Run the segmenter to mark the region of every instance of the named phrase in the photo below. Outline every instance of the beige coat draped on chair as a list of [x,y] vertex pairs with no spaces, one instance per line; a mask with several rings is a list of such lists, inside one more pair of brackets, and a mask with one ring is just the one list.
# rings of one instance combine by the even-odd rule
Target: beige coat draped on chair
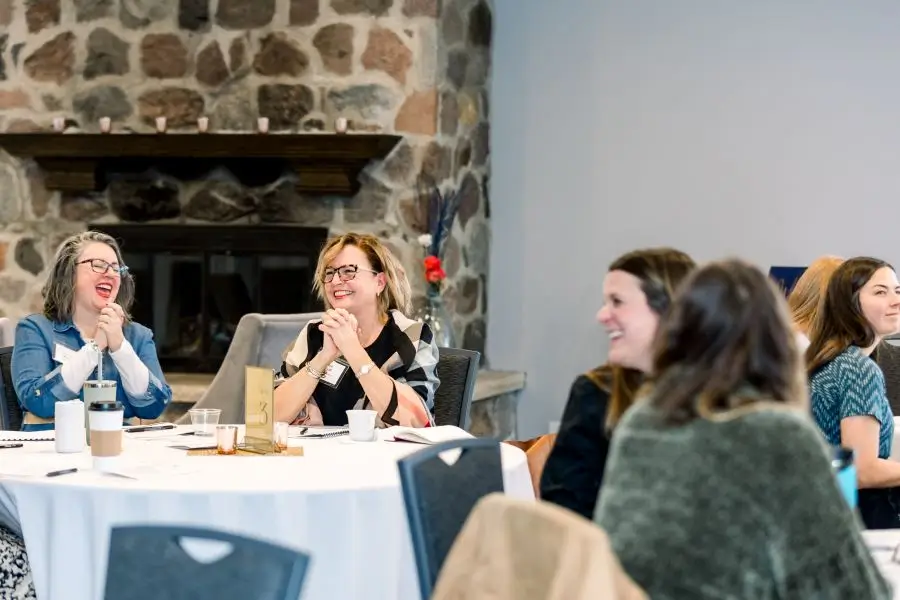
[[594,524],[567,510],[548,503],[515,500],[500,494],[491,494],[480,501],[473,510],[453,546],[442,568],[432,600],[646,600],[647,596],[625,573],[611,548],[606,534]]

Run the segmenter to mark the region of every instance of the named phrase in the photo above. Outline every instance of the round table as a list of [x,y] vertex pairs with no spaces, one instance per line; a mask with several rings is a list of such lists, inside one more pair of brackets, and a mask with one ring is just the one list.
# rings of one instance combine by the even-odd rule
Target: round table
[[[386,430],[375,443],[354,443],[345,436],[330,439],[290,440],[290,446],[303,445],[305,456],[193,456],[168,446],[192,440],[194,445],[205,440],[179,434],[190,431],[189,426],[167,431],[126,435],[123,454],[124,473],[134,476],[135,480],[92,472],[89,450],[81,454],[56,454],[53,442],[26,442],[23,448],[0,450],[0,522],[23,534],[39,599],[103,600],[110,528],[120,524],[163,524],[208,527],[266,540],[310,553],[312,559],[302,599],[387,600],[418,597],[418,586],[396,460],[424,447],[416,444],[385,441]],[[525,454],[518,449],[501,443],[505,493],[527,500],[534,497]],[[80,468],[78,473],[48,478],[45,473],[72,467]],[[17,436],[47,436],[47,432]]]

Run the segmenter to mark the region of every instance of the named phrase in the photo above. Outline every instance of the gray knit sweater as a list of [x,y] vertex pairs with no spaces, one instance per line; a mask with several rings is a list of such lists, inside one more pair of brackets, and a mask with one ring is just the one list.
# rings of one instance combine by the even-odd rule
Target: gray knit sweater
[[633,407],[617,426],[595,515],[596,522],[606,530],[626,572],[655,600],[810,599],[824,600],[889,599],[891,594],[860,535],[858,522],[844,501],[831,470],[828,448],[807,416],[787,409],[769,408],[741,414],[724,421],[698,420],[679,428],[666,425],[656,410],[642,402]]

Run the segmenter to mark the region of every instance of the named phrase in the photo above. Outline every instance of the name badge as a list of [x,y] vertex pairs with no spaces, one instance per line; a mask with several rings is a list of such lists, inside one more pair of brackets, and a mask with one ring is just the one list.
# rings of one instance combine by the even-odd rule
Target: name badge
[[328,365],[322,377],[321,381],[333,388],[337,388],[339,384],[349,367],[349,364],[339,359],[332,362]]
[[76,352],[76,351],[61,344],[57,343],[55,346],[53,358],[56,362],[64,363],[70,359]]

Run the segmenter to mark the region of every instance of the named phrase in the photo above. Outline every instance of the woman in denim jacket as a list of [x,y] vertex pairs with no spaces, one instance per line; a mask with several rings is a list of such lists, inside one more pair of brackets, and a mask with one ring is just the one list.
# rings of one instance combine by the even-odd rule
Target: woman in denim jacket
[[134,299],[134,281],[124,264],[118,244],[112,237],[93,230],[69,237],[58,252],[49,278],[42,291],[44,299],[43,314],[32,314],[17,325],[12,362],[12,373],[19,401],[25,411],[23,431],[54,429],[55,402],[82,398],[82,387],[86,380],[95,378],[100,356],[103,352],[103,379],[116,381],[116,399],[124,405],[124,418],[156,419],[173,398],[171,388],[167,385],[160,367],[152,334],[148,328],[131,321],[128,311]]

